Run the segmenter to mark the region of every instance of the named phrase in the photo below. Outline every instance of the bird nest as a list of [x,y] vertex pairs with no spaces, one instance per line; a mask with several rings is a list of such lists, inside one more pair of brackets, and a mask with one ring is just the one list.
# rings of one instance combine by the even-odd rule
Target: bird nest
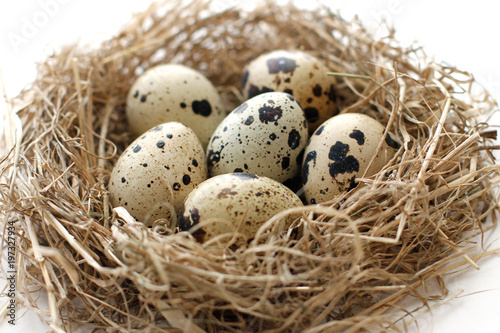
[[[496,133],[487,122],[498,105],[465,71],[428,60],[421,48],[400,47],[390,30],[386,38],[376,39],[356,20],[348,21],[324,7],[310,11],[269,1],[251,10],[214,10],[211,2],[197,1],[181,6],[173,0],[154,5],[138,15],[110,39],[93,50],[69,45],[39,64],[38,78],[15,99],[17,110],[10,113],[11,127],[5,134],[9,150],[0,163],[2,219],[16,234],[18,298],[35,308],[38,288],[47,292],[49,313],[41,316],[56,331],[70,331],[84,323],[105,331],[170,332],[227,332],[244,331],[267,332],[382,331],[403,329],[412,322],[412,309],[400,309],[400,301],[412,295],[426,308],[431,298],[421,287],[436,280],[443,295],[447,292],[442,275],[457,268],[473,266],[482,253],[472,256],[477,237],[495,225],[498,208],[497,182],[500,170],[492,155]],[[166,220],[157,220],[150,228],[135,220],[122,208],[110,205],[106,186],[115,161],[133,138],[125,117],[125,100],[132,83],[144,70],[160,63],[180,63],[201,71],[218,88],[228,112],[243,102],[241,80],[243,67],[258,55],[277,49],[299,49],[322,59],[336,79],[336,101],[342,113],[359,111],[380,121],[401,145],[391,162],[374,176],[356,179],[362,185],[330,202],[290,209],[273,217],[263,228],[291,213],[302,216],[294,224],[302,227],[302,236],[275,234],[271,227],[266,238],[240,246],[214,247],[196,241],[188,232],[174,232]]]

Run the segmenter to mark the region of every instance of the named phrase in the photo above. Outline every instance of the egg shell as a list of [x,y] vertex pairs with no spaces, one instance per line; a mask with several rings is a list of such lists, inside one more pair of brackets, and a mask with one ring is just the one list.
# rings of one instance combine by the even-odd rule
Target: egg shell
[[[199,242],[204,242],[222,234],[238,231],[245,236],[247,242],[252,240],[260,227],[272,217],[278,213],[292,207],[299,207],[303,205],[298,196],[284,185],[269,178],[246,173],[231,173],[210,178],[198,186],[189,194],[184,203],[179,214],[179,230],[186,231],[200,223],[204,223],[201,228],[192,233]],[[291,214],[279,221],[278,232],[286,232],[294,220],[298,218],[301,214]]]
[[288,94],[279,92],[272,92],[259,95],[245,102],[230,113],[221,123],[214,132],[207,149],[207,159],[210,176],[236,172],[243,172],[256,174],[268,177],[281,182],[285,182],[300,174],[300,167],[304,150],[308,139],[307,123],[303,111],[295,98]]
[[116,162],[111,174],[108,188],[111,203],[115,206],[123,206],[133,217],[147,225],[151,225],[156,219],[163,218],[171,220],[171,206],[175,210],[174,215],[178,213],[184,199],[195,187],[207,178],[206,157],[202,146],[194,132],[186,126],[177,122],[169,122],[154,127],[142,135],[129,145]]
[[294,96],[302,106],[309,123],[310,134],[323,122],[338,113],[335,90],[336,78],[327,74],[330,70],[319,59],[304,52],[287,50],[277,50],[263,54],[252,61],[247,65],[243,73],[242,86],[247,99],[266,92],[275,91],[285,92]]
[[364,175],[368,178],[380,171],[392,158],[398,148],[398,144],[388,133],[385,140],[368,170],[366,170],[378,146],[382,139],[385,127],[376,120],[366,115],[357,113],[349,113],[336,116],[323,123],[312,135],[306,149],[302,166],[302,179],[305,197],[307,202],[312,204],[327,201],[342,193],[355,188],[358,184],[355,179]]
[[191,128],[196,133],[204,148],[216,127],[224,118],[226,114],[222,101],[215,87],[203,74],[189,67],[178,64],[162,64],[149,69],[137,78],[130,89],[127,97],[126,114],[131,131],[138,135],[157,125],[167,122],[180,122]]

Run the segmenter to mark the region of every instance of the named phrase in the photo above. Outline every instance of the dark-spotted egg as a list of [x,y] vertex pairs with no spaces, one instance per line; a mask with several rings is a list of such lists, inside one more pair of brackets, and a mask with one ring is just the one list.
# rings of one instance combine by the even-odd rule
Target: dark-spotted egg
[[[243,236],[237,243],[241,244],[252,240],[260,227],[276,214],[290,208],[304,206],[296,194],[282,184],[269,178],[246,173],[231,173],[210,178],[202,183],[191,192],[186,199],[179,214],[179,230],[184,231],[190,230],[198,241],[203,242],[223,234],[228,234],[231,239],[231,233],[236,232]],[[300,214],[292,213],[277,221],[278,232],[286,232],[294,220],[298,218]],[[198,224],[202,224],[199,229],[194,229]]]
[[123,206],[136,219],[150,226],[156,219],[163,218],[171,220],[172,214],[176,216],[181,205],[186,196],[199,184],[207,178],[207,172],[205,152],[195,133],[185,125],[175,122],[169,122],[157,126],[146,132],[129,145],[116,162],[111,174],[108,187],[111,204],[115,206]]
[[158,124],[166,122],[180,122],[188,126],[195,132],[203,146],[206,147],[209,139],[216,127],[226,115],[221,99],[216,89],[210,81],[198,71],[183,65],[175,64],[162,64],[149,69],[139,76],[130,89],[127,99],[126,115],[131,129],[137,136]]
[[246,97],[251,98],[262,93],[273,91],[285,92],[294,96],[302,106],[309,123],[310,134],[323,122],[338,113],[335,92],[336,79],[332,76],[327,75],[329,70],[324,63],[317,58],[301,51],[277,50],[261,55],[248,64],[243,73],[242,84]]
[[296,99],[289,94],[278,92],[260,94],[248,100],[231,112],[220,124],[214,132],[207,148],[207,162],[210,176],[236,172],[243,172],[261,175],[282,182],[292,179],[300,174],[300,167],[304,150],[308,139],[307,123],[304,113]]
[[[311,204],[325,202],[344,192],[351,190],[359,184],[354,179],[364,176],[369,177],[380,171],[392,158],[398,148],[397,144],[388,133],[377,154],[373,156],[382,140],[385,127],[376,120],[364,114],[349,113],[336,116],[323,123],[311,136],[305,152],[301,174],[306,201]],[[373,157],[373,162],[369,165]]]

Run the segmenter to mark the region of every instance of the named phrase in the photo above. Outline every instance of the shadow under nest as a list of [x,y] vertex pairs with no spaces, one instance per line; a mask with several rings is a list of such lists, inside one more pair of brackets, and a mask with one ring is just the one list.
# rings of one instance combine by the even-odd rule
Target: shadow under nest
[[[442,275],[458,267],[473,265],[481,255],[471,256],[477,236],[495,224],[499,198],[494,179],[500,175],[492,154],[496,132],[486,122],[498,105],[486,92],[478,89],[471,75],[450,66],[429,61],[421,49],[399,47],[392,33],[382,39],[374,39],[358,21],[347,22],[324,7],[308,12],[291,6],[279,6],[270,1],[248,13],[233,8],[217,13],[210,12],[210,2],[197,1],[182,7],[167,1],[139,14],[113,38],[102,43],[101,48],[89,51],[79,46],[66,47],[40,65],[38,79],[16,99],[22,106],[17,113],[22,122],[22,142],[1,162],[2,204],[6,219],[17,221],[18,248],[22,256],[21,290],[38,286],[48,292],[51,326],[58,331],[70,331],[80,323],[93,323],[97,329],[155,331],[221,332],[226,331],[307,332],[379,330],[404,330],[403,322],[411,322],[411,311],[398,311],[397,302],[408,296],[415,296],[425,308],[430,297],[418,288],[433,279],[442,284]],[[199,70],[218,87],[228,112],[243,102],[240,83],[243,67],[258,55],[276,49],[301,49],[322,59],[337,79],[336,98],[342,112],[361,112],[379,120],[402,146],[388,165],[373,177],[358,179],[361,186],[328,203],[295,208],[275,216],[274,221],[287,214],[301,212],[302,216],[294,225],[302,227],[303,236],[274,234],[271,227],[265,237],[242,247],[215,248],[199,243],[187,233],[173,233],[161,219],[150,229],[109,204],[106,187],[114,162],[133,138],[125,119],[125,100],[131,84],[145,69],[161,63],[181,63]],[[34,305],[34,297],[26,291],[27,301]]]

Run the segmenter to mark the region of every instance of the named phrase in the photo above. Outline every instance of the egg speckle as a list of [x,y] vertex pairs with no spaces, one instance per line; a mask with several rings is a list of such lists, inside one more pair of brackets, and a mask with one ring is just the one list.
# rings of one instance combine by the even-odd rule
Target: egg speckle
[[172,64],[163,64],[151,68],[146,71],[135,81],[130,90],[127,100],[126,114],[131,129],[137,136],[156,125],[166,122],[181,122],[191,128],[196,134],[205,148],[213,131],[226,115],[221,99],[217,91],[210,81],[199,72],[184,65]]
[[[237,231],[243,235],[246,242],[251,241],[260,227],[276,214],[289,208],[303,206],[296,194],[280,183],[269,178],[247,173],[229,173],[210,178],[202,183],[191,192],[186,199],[179,214],[179,228],[182,232],[190,230],[199,242],[204,242],[222,234]],[[279,231],[284,232],[299,215],[291,214],[279,221]],[[192,228],[204,222],[200,229],[193,230]]]
[[278,92],[273,92],[259,95],[246,101],[227,116],[214,132],[207,149],[207,159],[210,176],[234,172],[244,172],[262,175],[283,182],[292,179],[300,173],[301,156],[308,140],[308,130],[303,111],[295,99],[289,94]]
[[207,178],[207,171],[203,147],[193,131],[185,125],[175,122],[168,122],[155,127],[142,135],[128,146],[116,162],[110,177],[108,188],[111,203],[115,206],[124,206],[132,216],[148,225],[160,218],[171,219],[173,209],[176,216],[183,201],[191,190]]
[[[397,142],[388,134],[376,156],[374,154],[383,136],[385,128],[376,120],[366,115],[354,113],[348,113],[333,117],[321,125],[312,135],[305,151],[305,156],[303,160],[301,174],[306,201],[312,204],[327,201],[344,192],[351,190],[357,186],[356,178],[364,175],[369,177],[380,171],[389,161],[393,157],[398,146]],[[369,165],[373,157],[373,162]]]
[[245,95],[249,98],[268,92],[277,91],[287,93],[297,98],[305,113],[311,133],[324,121],[338,113],[335,91],[336,78],[328,75],[329,69],[317,58],[300,51],[278,50],[261,55],[248,64],[243,72],[242,84]]

